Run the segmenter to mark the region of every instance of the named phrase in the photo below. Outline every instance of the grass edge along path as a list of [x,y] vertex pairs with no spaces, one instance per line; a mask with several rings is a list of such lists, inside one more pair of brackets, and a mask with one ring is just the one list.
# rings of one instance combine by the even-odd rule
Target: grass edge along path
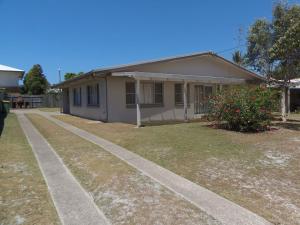
[[206,189],[156,164],[122,147],[93,134],[71,125],[56,119],[45,113],[41,113],[43,116],[69,131],[105,149],[106,151],[111,153],[124,161],[169,189],[180,195],[210,215],[216,218],[224,224],[236,225],[245,224],[270,224],[268,221],[254,213],[240,206],[233,202],[221,197],[221,196]]
[[22,130],[15,114],[9,113],[4,122],[4,129],[1,137],[0,138],[0,182],[0,224],[44,224],[55,225],[60,224],[58,216],[47,187],[35,157],[29,144]]
[[158,223],[167,224],[206,224],[208,225],[219,224],[217,221],[186,200],[141,173],[129,165],[98,146],[68,131],[40,115],[34,114],[26,114],[30,120],[53,147],[63,160],[66,165],[72,172],[82,185],[93,197],[96,203],[110,221],[114,224],[154,224]]

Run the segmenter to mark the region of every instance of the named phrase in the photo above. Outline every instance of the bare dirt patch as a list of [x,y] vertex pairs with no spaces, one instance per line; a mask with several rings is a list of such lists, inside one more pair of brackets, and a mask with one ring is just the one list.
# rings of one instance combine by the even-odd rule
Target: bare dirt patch
[[196,207],[182,198],[136,170],[114,156],[95,145],[67,131],[41,116],[32,114],[27,116],[45,137],[63,159],[66,165],[70,168],[72,172],[91,195],[96,203],[113,224],[173,224],[219,224],[219,223]]
[[273,125],[277,128],[267,132],[246,134],[207,127],[205,123],[172,124],[160,126],[147,126],[136,130],[133,125],[118,123],[88,124],[89,120],[71,116],[54,116],[56,118],[116,143],[164,167],[233,201],[264,217],[275,224],[300,225],[300,219],[300,133],[300,117],[293,116],[293,120],[283,125],[277,122]]

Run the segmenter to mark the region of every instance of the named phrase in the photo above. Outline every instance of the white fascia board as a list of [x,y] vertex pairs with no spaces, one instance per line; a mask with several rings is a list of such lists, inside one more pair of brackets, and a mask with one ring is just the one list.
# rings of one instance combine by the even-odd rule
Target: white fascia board
[[246,83],[245,79],[236,78],[218,77],[210,76],[204,75],[206,76],[196,75],[190,75],[174,74],[158,73],[138,72],[116,72],[111,74],[113,75],[111,76],[126,77],[131,77],[135,79],[144,80],[151,80],[172,81],[178,81],[199,82],[212,83],[227,84],[241,84]]

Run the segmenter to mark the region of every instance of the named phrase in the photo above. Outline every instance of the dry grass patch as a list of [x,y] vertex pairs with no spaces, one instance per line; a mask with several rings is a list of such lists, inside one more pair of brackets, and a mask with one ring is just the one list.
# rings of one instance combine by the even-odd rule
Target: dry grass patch
[[39,115],[31,114],[28,117],[59,154],[63,160],[87,191],[89,191],[93,197],[95,202],[113,224],[171,224],[218,224],[215,220],[190,203],[181,198],[159,184],[122,161],[99,147],[67,131],[50,121]]
[[38,108],[40,111],[45,112],[58,112],[61,110],[58,108]]
[[9,114],[5,120],[5,124],[3,132],[0,138],[0,224],[31,224],[60,224],[53,204],[48,192],[47,187],[38,166],[37,162],[17,120],[15,114]]
[[287,126],[277,123],[278,129],[268,132],[252,134],[246,134],[210,128],[200,123],[175,124],[156,126],[150,126],[135,130],[134,125],[118,123],[106,123],[90,124],[89,120],[67,115],[54,117],[109,140],[126,148],[194,182],[204,186],[213,191],[239,204],[264,217],[275,224],[300,224],[300,133],[297,129],[300,125],[296,122],[290,121]]

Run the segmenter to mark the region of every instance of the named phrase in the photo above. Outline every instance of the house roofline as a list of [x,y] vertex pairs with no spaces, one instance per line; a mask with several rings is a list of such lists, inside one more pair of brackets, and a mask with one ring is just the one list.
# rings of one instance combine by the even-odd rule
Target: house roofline
[[3,72],[13,72],[20,73],[19,78],[22,78],[24,76],[25,72],[26,71],[22,70],[12,67],[0,64],[0,71]]
[[85,78],[89,76],[94,75],[94,77],[96,73],[104,73],[102,74],[114,72],[119,70],[123,70],[129,68],[137,66],[147,65],[156,63],[174,61],[189,58],[200,56],[210,56],[215,57],[240,69],[248,73],[249,75],[261,80],[266,81],[266,79],[260,75],[245,68],[235,63],[228,60],[221,56],[217,55],[217,54],[210,51],[206,52],[197,52],[195,53],[176,56],[163,58],[154,60],[142,61],[134,63],[119,65],[115,66],[96,69],[90,71],[81,75],[62,82],[53,86],[57,87],[78,80]]
[[195,56],[210,55],[214,54],[215,53],[209,51],[207,52],[200,52],[189,54],[174,56],[170,57],[166,57],[158,59],[150,60],[135,62],[136,63],[123,64],[110,67],[106,67],[93,70],[96,72],[108,71],[113,70],[124,69],[129,68],[134,66],[138,66],[150,64],[162,62],[174,61],[180,59],[195,57]]

